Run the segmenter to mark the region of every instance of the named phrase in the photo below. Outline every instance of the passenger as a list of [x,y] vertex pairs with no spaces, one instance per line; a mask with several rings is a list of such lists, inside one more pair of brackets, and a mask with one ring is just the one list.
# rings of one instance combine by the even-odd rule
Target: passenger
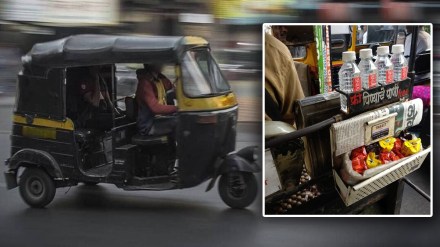
[[164,135],[173,132],[176,124],[175,117],[161,118],[154,118],[158,115],[171,115],[177,111],[177,107],[174,105],[167,105],[170,99],[167,100],[167,91],[172,90],[174,87],[170,80],[161,73],[162,65],[156,64],[149,65],[144,65],[144,69],[139,69],[136,71],[138,80],[138,84],[136,92],[136,100],[139,106],[137,124],[140,135]]
[[81,100],[79,113],[80,112],[76,123],[78,127],[85,127],[88,125],[88,121],[92,119],[95,113],[100,112],[110,112],[114,109],[105,83],[99,74],[100,66],[92,66],[88,68],[88,72],[80,79],[79,83],[80,87],[79,89],[79,93]]
[[361,25],[363,33],[362,36],[362,44],[367,44],[368,42],[368,26],[364,25],[362,27]]
[[[431,50],[431,36],[428,32],[424,31],[424,27],[423,26],[419,26],[418,30],[418,34],[416,46],[416,55],[428,50]],[[412,33],[412,26],[407,26],[406,29],[407,29],[407,33],[410,33],[406,36],[405,43],[405,48],[404,55],[406,56],[410,56],[411,45]]]

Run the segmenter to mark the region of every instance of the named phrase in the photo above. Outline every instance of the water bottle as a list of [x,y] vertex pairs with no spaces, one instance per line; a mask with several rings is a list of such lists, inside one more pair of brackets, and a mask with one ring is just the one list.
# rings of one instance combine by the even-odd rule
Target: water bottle
[[[340,69],[338,74],[339,76],[339,86],[340,90],[348,94],[354,92],[361,91],[362,87],[360,75],[360,71],[358,67],[355,62],[356,56],[355,51],[345,51],[342,56],[343,64]],[[341,103],[341,110],[347,113],[347,97],[342,94],[340,95]]]
[[375,64],[378,70],[378,76],[377,80],[379,85],[385,85],[394,82],[393,77],[393,64],[392,64],[390,59],[389,58],[389,47],[387,46],[381,46],[377,48],[377,58],[375,62]]
[[401,44],[397,44],[392,46],[392,52],[391,61],[393,65],[394,69],[394,79],[395,81],[399,81],[403,80],[407,78],[408,68],[408,63],[405,57],[404,56],[404,46]]
[[360,70],[360,72],[362,84],[363,89],[368,89],[375,88],[377,85],[377,68],[374,63],[372,59],[372,49],[361,49],[360,52],[360,56],[361,60],[358,66]]

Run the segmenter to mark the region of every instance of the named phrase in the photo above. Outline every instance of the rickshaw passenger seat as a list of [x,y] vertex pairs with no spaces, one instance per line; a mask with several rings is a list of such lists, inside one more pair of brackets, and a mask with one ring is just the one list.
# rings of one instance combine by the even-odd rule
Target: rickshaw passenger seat
[[167,144],[168,142],[168,135],[156,136],[143,135],[137,134],[132,137],[132,144],[135,144],[141,146],[152,146],[156,145]]

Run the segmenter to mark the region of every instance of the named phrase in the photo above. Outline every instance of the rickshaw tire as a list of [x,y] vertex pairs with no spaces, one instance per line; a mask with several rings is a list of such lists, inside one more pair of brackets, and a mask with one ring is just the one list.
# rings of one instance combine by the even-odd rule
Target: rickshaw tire
[[99,184],[99,182],[93,182],[87,181],[89,182],[84,182],[83,181],[84,185],[89,186],[95,186]]
[[257,195],[258,189],[258,184],[256,179],[253,173],[245,172],[240,172],[246,184],[246,188],[245,195],[241,197],[235,197],[230,194],[229,189],[228,176],[231,175],[227,173],[222,175],[220,178],[218,186],[219,194],[224,203],[230,207],[237,209],[241,209],[245,208],[251,204],[255,199]]
[[25,203],[32,207],[37,208],[42,208],[49,204],[53,199],[55,195],[56,189],[55,184],[51,177],[42,169],[34,167],[27,167],[24,171],[20,178],[19,183],[19,188],[20,194]]

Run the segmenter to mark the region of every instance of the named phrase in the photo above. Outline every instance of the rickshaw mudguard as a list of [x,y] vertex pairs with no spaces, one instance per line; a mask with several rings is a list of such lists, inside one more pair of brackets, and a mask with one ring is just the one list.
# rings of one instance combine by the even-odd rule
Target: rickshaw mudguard
[[5,172],[6,181],[8,190],[17,187],[17,171],[20,166],[29,167],[41,167],[54,179],[63,179],[62,173],[60,168],[56,160],[48,153],[44,151],[33,149],[22,149],[14,154],[11,158],[6,161],[6,165],[8,166],[8,171]]
[[261,168],[257,163],[257,158],[253,155],[256,150],[256,146],[251,146],[242,149],[235,153],[231,153],[222,158],[217,158],[216,162],[214,166],[215,170],[214,174],[211,180],[206,189],[206,192],[213,188],[217,179],[220,175],[225,174],[231,172],[243,172],[256,173],[261,172]]

